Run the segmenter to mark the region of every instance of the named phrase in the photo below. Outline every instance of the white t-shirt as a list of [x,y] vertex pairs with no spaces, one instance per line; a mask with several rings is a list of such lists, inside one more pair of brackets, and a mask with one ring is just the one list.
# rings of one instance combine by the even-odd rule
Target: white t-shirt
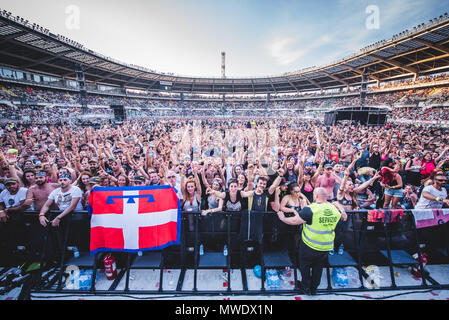
[[5,204],[6,208],[15,207],[19,206],[21,201],[26,199],[26,194],[28,189],[24,187],[20,187],[18,191],[15,195],[11,195],[9,191],[7,189],[3,190],[0,194],[0,202],[6,203]]
[[76,206],[75,211],[82,211],[83,209],[81,201],[82,193],[81,189],[79,187],[75,186],[71,186],[71,188],[66,192],[62,192],[62,191],[60,187],[56,189],[51,192],[48,198],[49,199],[53,200],[58,206],[58,208],[62,211],[69,207],[73,198],[80,198]]
[[[415,207],[415,209],[441,209],[443,205],[443,202],[439,201],[429,200],[423,197],[422,193],[421,196],[418,202]],[[422,192],[427,192],[436,197],[438,197],[442,199],[446,199],[447,197],[447,192],[445,188],[443,187],[441,191],[436,189],[433,185],[429,185],[424,188]]]

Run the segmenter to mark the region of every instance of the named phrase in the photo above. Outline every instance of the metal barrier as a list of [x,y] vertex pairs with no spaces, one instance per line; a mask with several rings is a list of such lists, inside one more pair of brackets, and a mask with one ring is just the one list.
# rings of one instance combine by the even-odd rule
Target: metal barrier
[[[33,248],[33,240],[42,236],[42,249],[38,252],[28,252],[28,261],[40,259],[40,270],[34,274],[31,292],[51,293],[132,294],[193,294],[275,294],[300,293],[297,283],[297,274],[300,263],[298,256],[298,243],[301,232],[301,227],[288,228],[280,221],[274,212],[250,212],[259,219],[258,231],[263,231],[259,238],[250,234],[250,228],[241,231],[240,222],[247,212],[217,212],[210,216],[204,217],[198,212],[183,212],[180,245],[170,247],[157,251],[146,251],[142,255],[126,253],[116,253],[118,274],[107,290],[97,290],[95,281],[98,268],[102,269],[101,260],[102,252],[91,256],[89,250],[89,231],[90,215],[86,212],[75,212],[63,218],[59,228],[39,226],[38,212],[28,211],[23,213],[17,226],[25,228],[22,233],[34,233],[22,244],[27,248]],[[422,289],[449,289],[449,283],[438,283],[423,267],[422,247],[412,212],[405,210],[396,218],[387,212],[381,220],[370,217],[367,211],[348,211],[348,219],[341,230],[336,230],[336,241],[341,237],[346,249],[342,255],[329,255],[328,263],[326,267],[327,289],[318,289],[317,293],[325,293],[373,290],[373,284],[366,266],[388,267],[391,284],[374,288],[379,290]],[[198,290],[197,272],[202,269],[225,269],[227,274],[227,290]],[[129,288],[130,273],[131,269],[159,269],[159,287],[155,290],[133,290]],[[64,269],[74,264],[81,269],[92,270],[92,281],[90,290],[74,290],[64,288]],[[294,284],[292,290],[267,290],[265,287],[266,269],[282,269],[288,266],[294,271]],[[349,267],[353,267],[357,269],[360,286],[349,288],[339,288],[332,285],[330,269]],[[422,277],[419,285],[396,285],[394,266],[418,266]],[[163,290],[163,273],[164,269],[179,269],[180,273],[175,290]],[[260,289],[249,290],[246,271],[256,264],[261,265]],[[218,239],[227,245],[228,253],[225,257],[220,249],[206,250],[203,256],[199,254],[200,242],[208,248],[214,246],[213,240]],[[243,290],[234,290],[230,275],[231,269],[240,269]],[[194,272],[193,290],[182,290],[187,269]],[[441,243],[449,253],[449,246],[447,224],[438,226],[446,237]],[[80,248],[80,256],[75,258],[68,255],[67,248],[75,245]],[[288,240],[284,242],[292,245],[289,249],[272,240],[280,235]],[[56,267],[56,274],[49,282],[46,273],[51,267]],[[118,284],[122,281],[125,276],[125,290],[117,290]],[[57,215],[59,211],[50,211],[51,216]],[[18,239],[11,239],[16,246]],[[18,255],[9,255],[14,260]],[[417,253],[417,260],[411,255]],[[248,259],[248,255],[253,255],[253,259]],[[242,237],[243,232],[249,236]]]

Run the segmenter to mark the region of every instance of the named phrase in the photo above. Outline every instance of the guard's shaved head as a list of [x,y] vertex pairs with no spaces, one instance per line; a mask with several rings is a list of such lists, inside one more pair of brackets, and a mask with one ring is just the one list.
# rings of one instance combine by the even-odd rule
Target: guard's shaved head
[[319,201],[320,202],[325,202],[327,199],[327,192],[325,188],[321,187],[316,187],[318,188],[315,188],[313,193],[315,202]]

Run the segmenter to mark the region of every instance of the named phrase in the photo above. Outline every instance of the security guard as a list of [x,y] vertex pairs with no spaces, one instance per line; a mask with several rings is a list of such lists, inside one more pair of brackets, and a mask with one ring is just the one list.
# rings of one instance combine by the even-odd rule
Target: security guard
[[327,190],[321,187],[315,189],[313,194],[315,202],[310,205],[305,207],[299,212],[295,212],[293,216],[287,218],[281,210],[277,213],[280,220],[289,225],[297,225],[304,224],[302,233],[299,251],[299,256],[300,268],[302,279],[299,285],[300,290],[304,293],[314,295],[320,283],[323,269],[328,256],[328,252],[333,249],[335,235],[334,230],[341,217],[346,222],[347,216],[345,212],[340,213],[338,209],[332,204],[327,202]]

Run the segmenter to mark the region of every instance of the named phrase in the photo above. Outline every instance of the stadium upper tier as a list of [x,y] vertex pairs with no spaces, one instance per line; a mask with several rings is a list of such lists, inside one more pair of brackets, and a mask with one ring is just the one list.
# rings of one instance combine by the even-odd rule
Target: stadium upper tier
[[409,78],[415,79],[420,76],[449,71],[449,21],[447,13],[426,23],[422,23],[410,30],[406,30],[387,40],[383,40],[362,49],[348,57],[321,67],[313,67],[277,76],[250,78],[208,78],[180,76],[158,72],[134,65],[123,63],[95,52],[67,38],[52,33],[48,30],[3,10],[0,14],[0,61],[2,65],[62,78],[76,80],[76,68],[83,68],[86,82],[111,86],[149,91],[161,91],[161,84],[169,87],[175,92],[221,94],[233,94],[300,93],[321,90],[356,87],[361,85],[363,72],[369,76],[369,82],[379,86],[381,82]]

